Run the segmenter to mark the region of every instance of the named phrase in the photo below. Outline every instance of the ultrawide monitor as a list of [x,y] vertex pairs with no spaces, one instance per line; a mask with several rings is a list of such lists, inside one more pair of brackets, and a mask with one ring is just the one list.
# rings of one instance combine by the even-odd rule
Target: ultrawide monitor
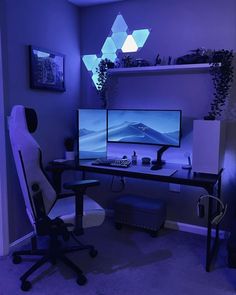
[[108,110],[108,132],[107,136],[108,142],[113,143],[125,143],[146,144],[150,144],[166,146],[180,147],[181,119],[181,110]]
[[107,137],[106,139],[107,134],[106,130],[107,114],[106,110],[100,109],[78,109],[78,149],[79,159],[93,159],[106,157],[107,149]]

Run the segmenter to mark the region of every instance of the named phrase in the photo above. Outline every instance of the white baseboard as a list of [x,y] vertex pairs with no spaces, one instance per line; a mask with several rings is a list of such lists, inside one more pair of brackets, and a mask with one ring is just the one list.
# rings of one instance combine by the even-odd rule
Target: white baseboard
[[[170,229],[197,234],[205,236],[207,235],[207,228],[205,227],[189,224],[174,221],[168,220],[166,220],[164,227]],[[14,249],[27,243],[28,243],[31,238],[34,234],[34,232],[33,231],[18,239],[10,244],[10,251],[14,251]],[[219,238],[222,239],[227,239],[229,236],[229,232],[221,230],[219,232]],[[114,217],[114,210],[110,209],[106,209],[106,216],[110,217]],[[213,228],[213,236],[215,236],[215,231]]]
[[[200,235],[207,236],[207,227],[205,227],[189,224],[179,222],[168,220],[166,220],[164,227],[170,229],[182,231]],[[221,230],[219,232],[219,238],[222,239],[227,239],[229,236],[229,232]],[[110,217],[114,217],[114,210],[110,209],[106,209],[106,216]],[[213,228],[212,235],[214,238],[215,236],[215,231]]]
[[[207,235],[207,227],[205,227],[189,224],[179,222],[168,220],[166,220],[165,225],[164,227],[167,228],[175,230],[197,234],[205,236]],[[219,232],[219,238],[221,239],[225,239],[229,237],[229,232],[221,230]],[[215,229],[213,229],[212,232],[212,236],[215,237]]]
[[16,240],[10,244],[10,252],[14,251],[14,250],[20,246],[21,246],[28,243],[30,240],[32,236],[33,238],[34,233],[33,231],[20,238]]

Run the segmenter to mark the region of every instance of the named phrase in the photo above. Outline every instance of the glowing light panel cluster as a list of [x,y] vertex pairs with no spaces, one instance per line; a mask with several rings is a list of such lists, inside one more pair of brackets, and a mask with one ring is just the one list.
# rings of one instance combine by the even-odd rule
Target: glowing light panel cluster
[[118,14],[112,26],[111,31],[109,35],[106,39],[103,45],[101,50],[101,54],[97,55],[96,54],[86,55],[83,56],[82,59],[88,71],[91,73],[92,79],[97,88],[98,76],[96,70],[101,60],[106,58],[114,62],[117,58],[117,54],[120,50],[125,53],[136,52],[143,47],[150,33],[150,29],[143,29],[135,30],[131,32],[128,32],[128,27],[122,15]]

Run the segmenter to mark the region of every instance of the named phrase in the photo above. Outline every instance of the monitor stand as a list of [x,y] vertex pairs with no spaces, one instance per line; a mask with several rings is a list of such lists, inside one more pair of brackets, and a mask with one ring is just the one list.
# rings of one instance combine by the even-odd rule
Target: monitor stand
[[162,168],[162,167],[165,163],[165,161],[161,159],[161,158],[163,154],[169,147],[170,146],[164,146],[160,148],[157,152],[157,160],[152,161],[153,167],[152,165],[151,170],[158,170]]

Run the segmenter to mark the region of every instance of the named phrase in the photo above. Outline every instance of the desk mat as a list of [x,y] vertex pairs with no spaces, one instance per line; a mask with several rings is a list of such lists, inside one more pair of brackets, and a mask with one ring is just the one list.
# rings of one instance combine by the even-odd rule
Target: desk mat
[[172,176],[176,171],[177,173],[177,169],[173,169],[163,168],[162,169],[153,171],[153,174],[163,176]]

